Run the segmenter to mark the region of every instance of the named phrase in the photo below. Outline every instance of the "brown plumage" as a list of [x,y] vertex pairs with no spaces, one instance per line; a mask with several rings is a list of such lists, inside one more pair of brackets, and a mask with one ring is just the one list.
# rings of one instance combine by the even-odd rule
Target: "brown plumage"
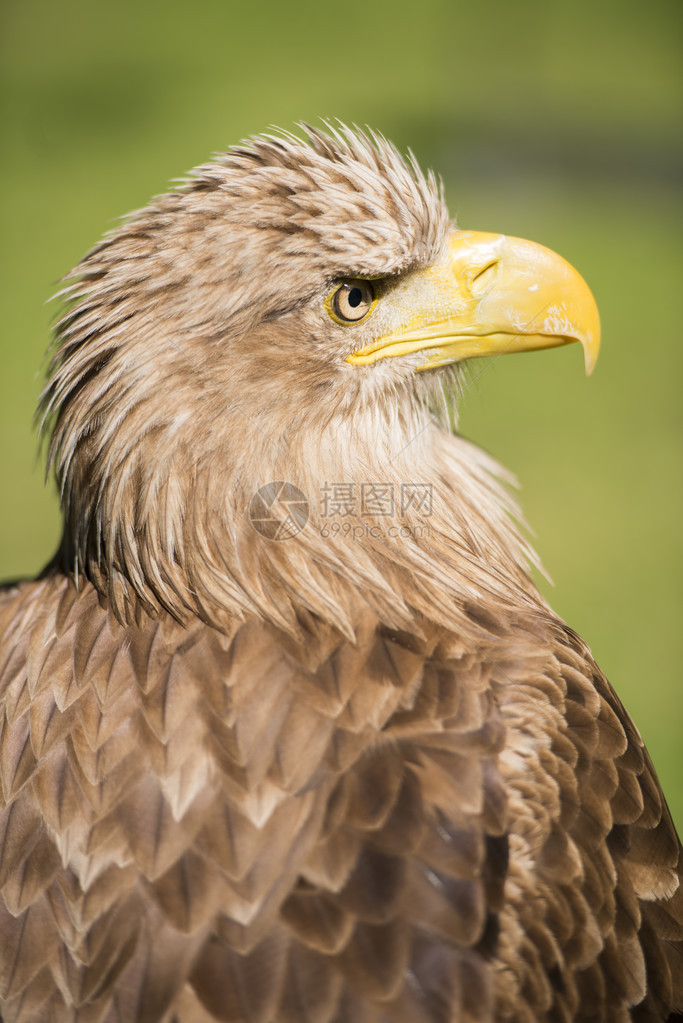
[[[254,140],[217,158],[109,234],[73,271],[42,406],[66,515],[61,552],[40,579],[0,590],[0,1017],[4,1022],[153,1023],[451,1023],[661,1020],[683,1005],[680,846],[657,779],[637,731],[585,645],[548,607],[527,575],[534,555],[518,532],[501,468],[435,419],[434,409],[457,390],[461,360],[488,344],[502,351],[582,340],[589,357],[598,339],[571,324],[571,302],[539,303],[536,335],[505,308],[506,330],[481,311],[513,282],[533,294],[528,261],[508,274],[501,242],[471,237],[451,226],[437,186],[382,139],[334,129]],[[309,507],[283,540],[258,532],[259,487],[285,480],[301,490]],[[360,500],[369,485],[395,497],[392,508]]]

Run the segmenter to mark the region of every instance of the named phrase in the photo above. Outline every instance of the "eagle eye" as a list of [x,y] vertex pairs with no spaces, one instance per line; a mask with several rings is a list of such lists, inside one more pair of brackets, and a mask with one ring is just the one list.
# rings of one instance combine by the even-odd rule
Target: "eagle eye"
[[358,322],[366,317],[372,309],[376,300],[376,291],[372,281],[361,279],[349,279],[338,285],[328,298],[326,305],[331,316],[336,321],[342,324],[346,324]]

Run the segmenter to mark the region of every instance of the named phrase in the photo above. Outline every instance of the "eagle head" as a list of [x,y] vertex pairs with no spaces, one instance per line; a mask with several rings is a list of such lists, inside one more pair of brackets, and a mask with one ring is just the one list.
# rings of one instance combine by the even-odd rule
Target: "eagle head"
[[[445,545],[477,565],[482,585],[496,588],[491,574],[502,550],[509,551],[511,585],[519,587],[530,552],[515,530],[491,460],[439,426],[431,410],[438,390],[456,386],[464,359],[581,341],[589,371],[597,355],[599,328],[595,302],[580,276],[553,252],[519,239],[460,230],[450,221],[439,185],[380,136],[328,125],[325,131],[306,127],[304,140],[290,134],[257,137],[199,167],[177,188],[130,216],[91,250],[68,277],[42,412],[52,430],[51,453],[67,517],[59,559],[75,576],[91,578],[121,620],[165,609],[181,620],[192,613],[219,627],[251,610],[293,629],[299,608],[325,616],[352,633],[358,591],[396,625],[410,612],[404,597],[398,602],[391,579],[397,570],[444,576]],[[406,511],[401,542],[373,533],[368,516],[360,515],[363,537],[323,536],[318,511],[319,491],[329,480],[359,486],[364,479],[398,484],[420,477],[441,490],[427,545]],[[287,544],[275,544],[254,532],[247,515],[256,490],[277,479],[289,481],[306,495],[311,515],[302,533]],[[455,570],[444,585],[456,603],[464,598]],[[408,602],[414,610],[428,600],[420,586]],[[306,584],[302,592],[300,567],[306,561]]]

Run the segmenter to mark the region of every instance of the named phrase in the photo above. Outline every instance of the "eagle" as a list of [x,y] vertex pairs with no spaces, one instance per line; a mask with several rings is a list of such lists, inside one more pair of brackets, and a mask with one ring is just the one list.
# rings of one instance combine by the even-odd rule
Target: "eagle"
[[598,354],[600,318],[581,276],[554,252],[521,239],[460,229],[449,219],[441,184],[377,133],[329,124],[257,136],[215,157],[108,233],[68,276],[40,413],[63,506],[64,530],[58,553],[39,578],[0,589],[0,1016],[4,1023],[590,1023],[664,1020],[683,1007],[681,848],[659,782],[637,729],[583,642],[548,606],[529,574],[535,564],[503,468],[455,430],[454,417],[469,359],[580,342],[589,372]]

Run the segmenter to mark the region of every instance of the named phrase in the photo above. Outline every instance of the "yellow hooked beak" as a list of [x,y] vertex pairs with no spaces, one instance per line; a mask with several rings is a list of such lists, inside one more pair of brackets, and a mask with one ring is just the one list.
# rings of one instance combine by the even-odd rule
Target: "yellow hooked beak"
[[578,341],[583,345],[586,373],[590,374],[596,362],[600,343],[600,325],[597,307],[590,290],[579,274],[563,259],[545,247],[518,238],[468,231],[455,231],[450,238],[448,262],[417,271],[398,303],[396,329],[349,356],[346,361],[354,365],[368,365],[384,358],[424,351],[425,360],[415,368],[421,371],[471,358],[547,348]]

